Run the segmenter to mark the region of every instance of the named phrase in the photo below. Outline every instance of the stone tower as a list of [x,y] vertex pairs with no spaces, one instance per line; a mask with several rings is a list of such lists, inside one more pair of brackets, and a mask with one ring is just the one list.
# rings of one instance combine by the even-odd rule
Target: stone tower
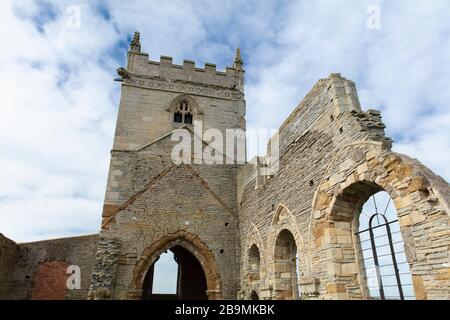
[[[90,290],[90,298],[109,297],[139,299],[151,295],[153,264],[162,252],[169,250],[173,251],[179,265],[179,279],[178,298],[202,298],[195,295],[195,290],[205,292],[209,298],[235,298],[237,289],[239,245],[236,191],[237,165],[173,164],[171,153],[177,141],[172,141],[172,133],[180,129],[188,130],[193,138],[211,128],[220,130],[225,137],[225,129],[245,129],[244,70],[239,48],[232,67],[226,68],[225,72],[217,71],[214,64],[206,63],[204,68],[196,68],[194,61],[184,60],[183,65],[173,64],[171,57],[162,56],[159,62],[149,61],[149,55],[141,52],[140,35],[135,33],[128,52],[127,67],[118,69],[121,84],[121,96],[103,211],[98,253]],[[204,272],[204,276],[192,274],[199,262]],[[205,290],[195,287],[195,283],[202,283]],[[201,132],[193,126],[201,122]],[[202,148],[208,143],[200,141]]]

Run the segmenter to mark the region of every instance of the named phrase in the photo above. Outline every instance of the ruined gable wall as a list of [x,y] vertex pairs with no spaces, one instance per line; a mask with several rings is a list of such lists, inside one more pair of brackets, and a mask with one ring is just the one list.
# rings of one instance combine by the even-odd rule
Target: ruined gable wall
[[[274,238],[281,227],[271,226],[278,204],[284,204],[292,213],[294,218],[287,222],[290,231],[299,235],[296,241],[302,255],[308,256],[308,249],[305,244],[310,227],[311,205],[316,188],[327,165],[331,160],[334,152],[346,143],[367,139],[368,135],[379,137],[382,132],[382,127],[371,130],[366,126],[366,131],[362,131],[362,120],[375,118],[373,122],[379,121],[378,114],[360,113],[359,104],[351,88],[352,84],[338,75],[333,75],[326,79],[320,80],[287,120],[280,128],[280,167],[278,172],[261,187],[255,190],[256,181],[249,178],[255,172],[248,168],[253,165],[248,165],[240,171],[238,178],[238,186],[244,190],[238,195],[240,216],[241,248],[241,267],[243,280],[243,289],[245,290],[246,251],[253,240],[253,234],[258,233],[264,247],[261,251],[265,253],[265,258],[261,267],[265,268],[264,272],[267,276],[258,283],[261,291],[260,297],[267,297],[271,295],[269,288],[273,286],[272,279],[272,259],[274,247]],[[301,269],[304,273],[309,266],[302,265]],[[250,180],[248,184],[241,183]]]
[[[351,223],[335,223],[321,217],[331,210],[333,199],[342,192],[341,184],[349,185],[359,179],[368,180],[377,178],[377,183],[387,182],[382,186],[393,191],[394,186],[406,183],[407,190],[414,179],[410,178],[413,174],[397,161],[375,169],[373,160],[377,155],[382,163],[390,154],[390,139],[384,137],[384,129],[379,112],[371,110],[364,112],[360,111],[354,86],[338,75],[331,75],[328,79],[320,80],[280,129],[280,168],[278,172],[255,190],[256,184],[253,165],[247,165],[239,172],[238,181],[241,245],[241,298],[247,298],[252,288],[258,291],[260,298],[273,298],[276,292],[283,289],[274,277],[274,263],[273,258],[276,235],[283,229],[289,229],[295,237],[299,256],[301,289],[305,295],[316,292],[319,298],[360,299],[365,297],[358,276],[359,272],[352,242]],[[434,259],[441,259],[436,266],[442,270],[426,278],[417,278],[416,293],[433,291],[427,298],[442,297],[442,290],[436,289],[445,285],[445,269],[442,262],[449,259],[438,254]],[[254,243],[260,247],[262,276],[259,281],[248,281],[246,272],[248,265],[248,248]],[[440,202],[434,209],[426,210],[417,205],[417,210],[442,224],[445,231],[448,225]],[[280,204],[287,209],[288,213],[283,221],[277,222],[275,218]],[[448,251],[448,238],[441,232],[443,244],[438,251],[443,249]],[[398,176],[390,173],[398,170],[408,174]],[[421,273],[419,261],[415,260],[418,267],[412,272]],[[437,249],[427,247],[424,253]],[[405,216],[409,219],[412,212],[405,212]],[[420,239],[410,238],[412,243]],[[342,250],[334,250],[341,245]],[[439,277],[444,280],[436,282]]]
[[[105,202],[117,204],[106,206],[105,212],[110,212],[111,216],[105,216],[101,236],[106,251],[101,256],[111,263],[113,272],[112,279],[107,280],[94,277],[92,290],[108,285],[113,299],[139,299],[141,294],[140,288],[134,287],[134,279],[141,260],[147,249],[165,237],[185,231],[199,239],[214,256],[221,278],[221,296],[225,298],[236,298],[239,249],[238,238],[238,221],[236,203],[236,177],[237,167],[233,165],[174,165],[170,156],[173,146],[178,142],[171,142],[169,136],[136,152],[112,151],[112,158],[115,187],[109,190]],[[115,258],[107,248],[110,241],[118,244]],[[99,266],[94,272],[100,274],[103,267]]]

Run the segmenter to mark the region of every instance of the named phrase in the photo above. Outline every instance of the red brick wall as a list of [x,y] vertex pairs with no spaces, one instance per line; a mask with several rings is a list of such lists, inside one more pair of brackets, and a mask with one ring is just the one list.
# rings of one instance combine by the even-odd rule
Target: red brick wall
[[52,261],[39,264],[38,271],[34,275],[33,287],[31,293],[31,300],[64,300],[67,290],[67,286],[66,282],[69,275],[66,272],[69,265],[65,262],[59,261]]

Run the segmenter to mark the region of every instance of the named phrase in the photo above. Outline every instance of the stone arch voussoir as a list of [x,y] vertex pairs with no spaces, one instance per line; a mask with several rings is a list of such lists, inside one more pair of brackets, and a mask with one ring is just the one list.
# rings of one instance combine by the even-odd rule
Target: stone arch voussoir
[[275,243],[278,236],[281,231],[285,229],[292,233],[297,247],[297,254],[299,259],[301,275],[299,275],[300,279],[303,275],[309,276],[310,272],[309,265],[305,250],[304,241],[302,236],[298,225],[293,214],[286,205],[280,203],[277,208],[273,217],[269,239],[268,250],[270,247],[270,253],[271,259],[273,259],[275,251]]

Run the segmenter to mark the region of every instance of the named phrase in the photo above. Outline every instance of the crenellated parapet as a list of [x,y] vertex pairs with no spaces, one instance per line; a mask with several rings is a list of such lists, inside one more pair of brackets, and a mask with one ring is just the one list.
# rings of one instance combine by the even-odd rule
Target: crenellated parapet
[[[137,84],[145,85],[149,85],[148,80],[158,81],[162,81],[170,83],[180,83],[196,85],[200,84],[207,87],[214,88],[222,88],[241,93],[242,94],[244,90],[243,83],[244,76],[243,61],[238,48],[233,66],[225,68],[225,71],[219,71],[214,63],[205,63],[203,67],[197,67],[194,61],[190,60],[184,60],[182,65],[174,64],[172,57],[165,56],[161,56],[159,61],[150,60],[148,53],[142,53],[140,50],[140,37],[137,32],[130,45],[130,49],[128,53],[127,69],[119,68],[123,75],[119,74],[124,80],[126,79],[130,82],[136,81]],[[126,78],[122,76],[126,74]],[[127,71],[124,74],[123,70]]]

